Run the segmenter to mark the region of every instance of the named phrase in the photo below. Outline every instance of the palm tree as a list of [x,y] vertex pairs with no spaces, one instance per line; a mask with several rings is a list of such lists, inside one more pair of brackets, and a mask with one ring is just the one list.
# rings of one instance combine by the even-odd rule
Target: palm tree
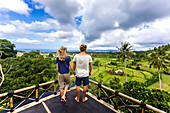
[[153,67],[158,69],[159,83],[160,89],[161,91],[161,79],[160,70],[163,69],[167,69],[167,67],[163,59],[163,56],[165,56],[165,51],[160,47],[157,49],[155,49],[156,54],[154,59],[152,61],[150,65],[149,66],[150,68]]
[[125,43],[121,42],[121,47],[120,48],[116,46],[121,52],[121,55],[118,57],[121,58],[121,61],[124,62],[124,67],[125,73],[126,81],[127,83],[127,79],[126,68],[126,59],[128,54],[132,49],[133,51],[132,47],[129,42],[123,42]]

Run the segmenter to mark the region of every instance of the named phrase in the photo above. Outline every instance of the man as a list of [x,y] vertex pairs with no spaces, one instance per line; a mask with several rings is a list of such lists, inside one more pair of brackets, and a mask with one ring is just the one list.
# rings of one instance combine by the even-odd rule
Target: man
[[79,98],[80,90],[81,81],[83,81],[83,87],[84,85],[83,92],[83,97],[82,102],[86,102],[88,99],[89,98],[85,97],[89,82],[89,76],[91,76],[92,66],[92,60],[91,56],[86,54],[87,46],[88,45],[82,44],[80,47],[80,51],[81,51],[80,53],[75,55],[73,59],[74,64],[73,67],[74,71],[76,67],[76,89],[77,97],[75,97],[75,99],[78,103],[79,102]]

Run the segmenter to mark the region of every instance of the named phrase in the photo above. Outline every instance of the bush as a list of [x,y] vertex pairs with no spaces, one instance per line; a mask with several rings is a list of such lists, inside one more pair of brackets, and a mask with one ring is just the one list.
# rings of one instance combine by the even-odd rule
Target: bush
[[117,65],[116,61],[112,60],[111,61],[111,62],[107,64],[110,65]]
[[140,67],[138,66],[137,65],[136,70],[140,70]]
[[110,80],[108,85],[112,88],[112,89],[117,90],[121,88],[120,79],[116,77],[115,77]]
[[98,66],[98,63],[101,61],[97,60],[93,63],[95,66]]
[[[52,62],[51,58],[36,57],[34,58],[27,58],[25,54],[23,57],[11,58],[7,58],[3,60],[1,58],[0,61],[1,62],[3,69],[3,71],[8,70],[11,65],[13,65],[11,69],[7,75],[6,74],[5,79],[2,85],[0,90],[0,94],[3,93],[19,89],[23,88],[37,84],[43,83],[55,78],[56,74],[55,68],[52,67]],[[23,96],[27,96],[30,91],[30,89],[27,93],[27,91],[22,93]],[[15,102],[14,104],[18,103],[20,101],[18,98],[13,102]],[[34,54],[35,56],[37,55],[35,54]],[[28,53],[27,55],[29,56]]]
[[145,83],[145,84],[147,87],[159,81],[159,78],[157,73],[154,73],[152,77],[153,78],[148,79]]
[[[122,87],[121,92],[137,99],[140,100],[145,103],[155,107],[166,112],[170,111],[170,104],[168,104],[170,99],[170,96],[168,92],[157,90],[153,90],[147,89],[145,84],[135,81],[131,81],[123,84],[123,89]],[[135,108],[130,110],[133,110],[133,112],[141,112],[141,109]],[[127,101],[127,103],[131,104],[131,105],[135,103],[131,101]],[[126,111],[127,113],[127,110]]]

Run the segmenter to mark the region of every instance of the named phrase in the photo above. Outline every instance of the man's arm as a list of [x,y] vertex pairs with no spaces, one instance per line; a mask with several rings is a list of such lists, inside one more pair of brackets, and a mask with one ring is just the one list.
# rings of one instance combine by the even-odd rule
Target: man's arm
[[90,62],[89,65],[89,76],[91,76],[92,66],[92,62]]
[[70,67],[73,72],[73,75],[75,75],[75,68],[74,70],[71,62],[71,60],[69,63]]

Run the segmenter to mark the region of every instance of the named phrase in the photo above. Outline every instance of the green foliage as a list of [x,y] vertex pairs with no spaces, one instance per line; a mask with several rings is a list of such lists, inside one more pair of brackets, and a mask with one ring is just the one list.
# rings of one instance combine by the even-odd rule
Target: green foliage
[[148,80],[144,83],[147,87],[159,81],[159,77],[158,77],[157,73],[154,73],[152,77],[150,79],[146,79]]
[[100,80],[97,82],[102,83],[103,81],[102,79],[104,76],[101,72],[98,76]]
[[[127,95],[135,98],[139,100],[141,100],[145,103],[153,106],[166,112],[170,111],[170,107],[168,103],[170,99],[170,97],[169,93],[168,93],[164,91],[157,90],[153,90],[147,89],[145,84],[139,82],[133,81],[131,81],[123,84],[123,88],[121,90],[122,93],[127,94]],[[140,110],[136,108],[134,109],[130,109],[134,111],[132,112],[141,112],[141,108]],[[133,102],[129,101],[127,101],[127,103],[131,104],[135,104]]]
[[[2,86],[1,87],[0,93],[8,92],[14,90],[30,86],[41,83],[46,82],[53,78],[54,79],[56,75],[56,71],[52,68],[52,62],[51,58],[45,58],[41,57],[35,58],[28,58],[25,56],[30,56],[26,53],[28,55],[24,55],[20,57],[16,58],[8,58],[4,60],[0,59],[2,60],[0,62],[2,63],[4,72],[8,70],[6,69],[9,69],[10,65],[14,65],[13,66],[9,73],[5,76],[5,80]],[[34,55],[33,57],[35,57]]]
[[109,62],[108,65],[117,65],[116,60],[111,60],[110,64]]
[[43,58],[43,56],[39,54],[41,53],[37,51],[30,51],[32,52],[24,53],[22,56],[22,57],[27,58]]
[[121,88],[120,79],[116,77],[112,78],[110,81],[109,79],[109,84],[108,84],[112,89],[117,90]]
[[120,54],[122,54],[118,57],[120,57],[122,62],[125,62],[123,61],[127,59],[126,58],[130,51],[133,50],[132,47],[129,42],[125,42],[123,43],[122,41],[121,46],[120,48],[116,46],[118,49],[119,51],[120,49]]
[[98,61],[97,59],[93,64],[93,65],[98,66],[98,63],[100,63],[99,59]]
[[140,67],[138,66],[137,65],[136,70],[140,70]]
[[[4,108],[8,108],[10,105],[10,103],[8,102],[4,102],[6,103],[3,103],[0,107]],[[1,111],[1,110],[0,109],[0,111]]]
[[53,57],[53,54],[51,53],[49,53],[48,57]]
[[15,57],[17,53],[18,52],[14,50],[15,45],[13,44],[9,41],[5,39],[0,39],[0,53],[2,53],[2,54],[1,58],[4,59],[8,57]]

